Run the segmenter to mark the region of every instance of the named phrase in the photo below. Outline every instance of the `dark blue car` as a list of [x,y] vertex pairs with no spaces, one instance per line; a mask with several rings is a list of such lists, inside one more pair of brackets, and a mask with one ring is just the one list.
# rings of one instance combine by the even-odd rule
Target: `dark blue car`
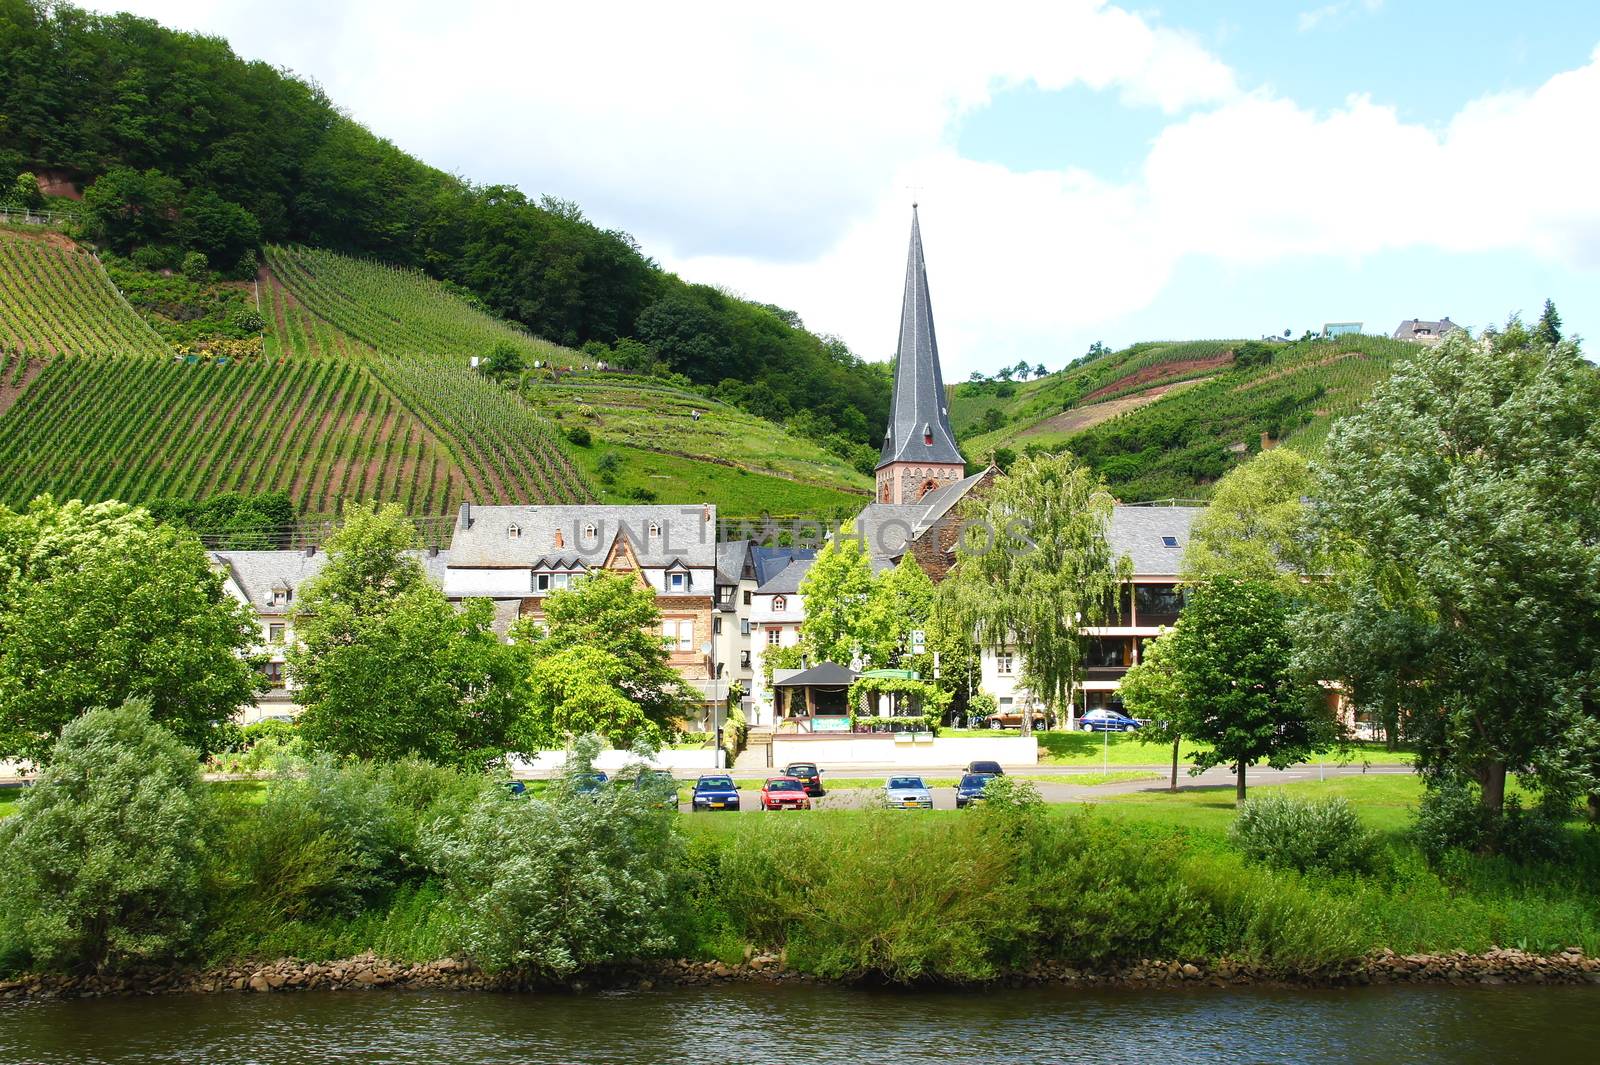
[[1079,718],[1077,727],[1082,731],[1097,732],[1133,732],[1142,727],[1139,721],[1115,710],[1103,709],[1094,709],[1087,712]]
[[972,804],[984,800],[988,783],[996,778],[992,774],[980,773],[967,773],[960,779],[956,793],[956,809],[963,809]]
[[740,807],[740,797],[732,778],[724,774],[701,775],[696,782],[691,797],[691,808],[692,812],[723,810],[739,811]]

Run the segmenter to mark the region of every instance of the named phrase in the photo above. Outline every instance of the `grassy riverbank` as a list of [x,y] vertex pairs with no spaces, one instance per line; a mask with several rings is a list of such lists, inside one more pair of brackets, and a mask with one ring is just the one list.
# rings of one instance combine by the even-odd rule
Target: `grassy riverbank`
[[[1370,863],[1359,872],[1300,872],[1248,862],[1228,834],[1236,815],[1227,789],[1119,794],[1089,806],[1028,806],[956,812],[828,810],[788,817],[686,817],[636,801],[632,789],[614,789],[598,800],[549,790],[534,804],[480,778],[423,767],[327,768],[305,778],[213,786],[202,916],[176,954],[184,964],[221,966],[285,956],[320,962],[369,952],[402,963],[466,956],[495,971],[538,957],[552,939],[573,943],[570,968],[543,972],[558,979],[610,958],[669,957],[737,962],[753,954],[781,954],[791,970],[838,979],[979,981],[1042,963],[1106,970],[1147,958],[1238,961],[1259,973],[1298,976],[1337,972],[1386,947],[1401,954],[1512,947],[1547,953],[1573,945],[1600,954],[1600,834],[1571,824],[1558,861],[1521,864],[1456,851],[1430,865],[1408,833],[1421,785],[1411,776],[1377,775],[1258,787],[1254,793],[1348,800],[1372,836]],[[0,920],[0,959],[11,972],[37,968],[6,934]],[[832,784],[878,787],[874,778]]]

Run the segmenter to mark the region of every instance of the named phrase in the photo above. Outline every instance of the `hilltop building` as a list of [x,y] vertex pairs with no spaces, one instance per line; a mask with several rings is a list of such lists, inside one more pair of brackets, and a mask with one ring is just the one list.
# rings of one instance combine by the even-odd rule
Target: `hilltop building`
[[914,203],[889,423],[876,470],[876,499],[878,503],[896,505],[913,503],[930,493],[965,478],[966,468],[950,425],[931,308],[919,221]]
[[1438,321],[1412,319],[1401,322],[1392,335],[1392,339],[1431,345],[1438,343],[1443,337],[1462,328],[1446,316]]

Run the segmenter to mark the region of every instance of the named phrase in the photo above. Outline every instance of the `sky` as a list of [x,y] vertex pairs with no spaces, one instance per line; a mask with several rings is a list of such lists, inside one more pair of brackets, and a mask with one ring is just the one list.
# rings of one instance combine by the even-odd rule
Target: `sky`
[[945,378],[954,381],[1024,359],[1056,370],[1098,340],[1116,348],[1140,340],[1262,336],[1352,320],[1386,334],[1404,318],[1443,318],[1477,329],[1555,300],[1569,332],[1600,338],[1600,9],[1594,0],[1176,0],[1145,8],[1086,0],[968,3],[633,3],[460,0],[446,8],[413,0],[122,0],[105,7],[228,38],[236,52],[317,81],[350,116],[428,162],[479,184],[507,184],[577,202],[596,224],[632,233],[655,260],[686,278],[796,310],[814,331],[841,336],[865,359],[893,357],[912,201],[918,202]]

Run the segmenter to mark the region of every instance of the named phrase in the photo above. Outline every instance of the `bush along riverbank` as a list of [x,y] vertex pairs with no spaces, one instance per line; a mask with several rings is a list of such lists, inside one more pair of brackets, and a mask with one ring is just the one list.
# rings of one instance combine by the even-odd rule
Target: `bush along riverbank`
[[1484,856],[1452,844],[1435,807],[1421,821],[1431,834],[1372,836],[1346,807],[1274,799],[1238,818],[1229,834],[1039,804],[1027,784],[1006,780],[986,806],[958,814],[863,810],[780,817],[685,817],[630,782],[588,793],[579,774],[530,799],[488,776],[414,763],[302,762],[264,784],[204,785],[193,757],[136,706],[88,713],[66,729],[47,770],[0,825],[0,993],[12,995],[406,987],[471,989],[630,986],[737,979],[816,979],[922,985],[1055,981],[1146,986],[1200,982],[1593,981],[1600,948],[1600,835],[1559,825],[1521,859]]

